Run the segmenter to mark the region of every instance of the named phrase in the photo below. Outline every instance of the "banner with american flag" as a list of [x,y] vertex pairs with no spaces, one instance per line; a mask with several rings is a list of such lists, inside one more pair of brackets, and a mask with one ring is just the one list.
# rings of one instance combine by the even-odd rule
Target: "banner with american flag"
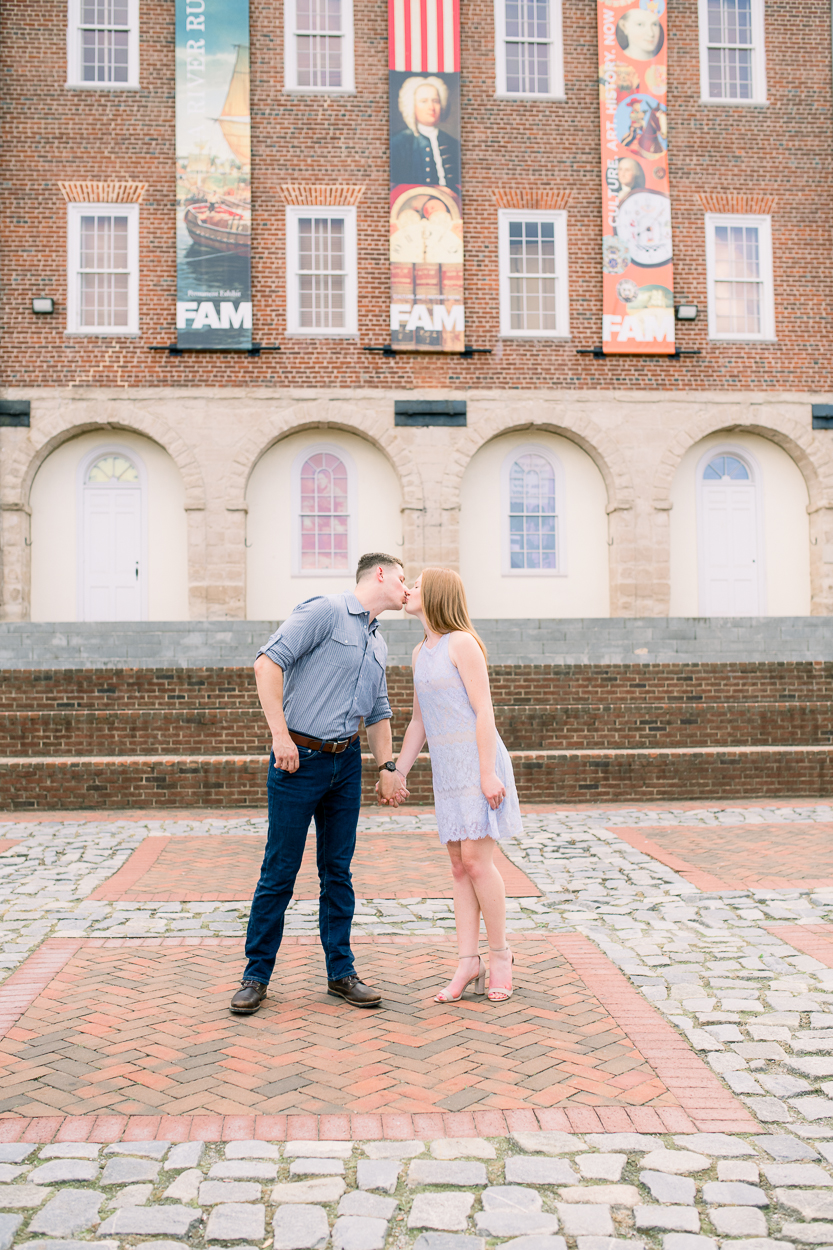
[[389,0],[391,344],[395,350],[461,352],[465,345],[465,319],[463,293],[463,229],[460,152],[460,55],[459,0]]

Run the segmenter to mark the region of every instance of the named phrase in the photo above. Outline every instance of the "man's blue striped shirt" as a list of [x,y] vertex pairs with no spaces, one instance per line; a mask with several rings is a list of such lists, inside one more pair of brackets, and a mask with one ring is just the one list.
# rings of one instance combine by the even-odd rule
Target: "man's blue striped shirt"
[[317,596],[299,604],[258,653],[266,655],[284,671],[284,712],[288,729],[324,740],[344,739],[356,733],[362,717],[368,726],[391,717],[385,675],[387,645],[377,631],[378,620],[369,621],[369,614],[353,593]]

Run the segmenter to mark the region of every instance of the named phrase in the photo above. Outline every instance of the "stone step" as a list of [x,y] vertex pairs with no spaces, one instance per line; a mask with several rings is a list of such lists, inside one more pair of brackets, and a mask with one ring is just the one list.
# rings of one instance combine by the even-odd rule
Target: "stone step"
[[[765,798],[827,797],[833,787],[833,747],[821,746],[750,746],[655,749],[515,751],[511,753],[520,799],[526,803],[693,801]],[[0,809],[20,811],[194,807],[265,807],[267,755],[167,754],[123,755],[0,757]],[[412,804],[433,804],[429,757],[421,755],[408,779]],[[373,803],[376,770],[371,765],[365,769],[363,802]]]

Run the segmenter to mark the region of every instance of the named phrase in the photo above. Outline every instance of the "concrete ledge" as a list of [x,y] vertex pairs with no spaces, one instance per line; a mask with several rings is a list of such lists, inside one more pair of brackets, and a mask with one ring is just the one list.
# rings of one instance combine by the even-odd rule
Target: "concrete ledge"
[[[476,620],[475,624],[487,645],[492,664],[530,663],[599,664],[697,662],[728,660],[771,661],[833,661],[833,617],[809,617],[719,618],[576,618]],[[0,668],[153,667],[235,667],[251,665],[260,646],[278,626],[276,621],[210,621],[95,623],[0,622]],[[409,663],[413,647],[422,635],[419,623],[407,617],[382,618],[381,627],[388,644],[390,664]]]
[[[668,801],[827,797],[833,792],[833,746],[798,746],[649,750],[511,751],[519,796],[524,803]],[[143,756],[0,757],[0,811],[111,809],[264,807],[267,761],[266,755],[147,755]],[[433,805],[430,760],[423,754],[409,776],[410,804]],[[375,770],[364,771],[363,803],[374,803]]]

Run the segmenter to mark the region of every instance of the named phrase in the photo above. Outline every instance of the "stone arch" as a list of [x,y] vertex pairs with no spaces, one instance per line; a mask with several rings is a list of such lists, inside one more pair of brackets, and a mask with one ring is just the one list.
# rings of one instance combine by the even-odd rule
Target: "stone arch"
[[[513,405],[509,419],[488,415],[478,418],[476,425],[469,427],[449,458],[442,485],[442,508],[448,510],[458,507],[463,476],[472,458],[481,447],[497,437],[526,430],[553,433],[569,439],[587,453],[599,469],[606,486],[609,513],[633,508],[634,488],[624,454],[612,436],[587,417],[568,422],[534,416],[524,419],[523,405]],[[540,412],[540,403],[534,406]]]
[[[670,508],[672,483],[684,454],[694,445],[711,434],[739,432],[758,435],[780,446],[794,461],[802,473],[808,490],[810,512],[833,505],[833,453],[813,436],[811,429],[788,417],[781,418],[779,427],[761,420],[758,413],[740,414],[733,412],[728,420],[719,411],[704,415],[676,433],[661,457],[654,482],[653,505],[658,509]],[[773,411],[769,406],[767,415],[770,419]]]
[[393,466],[402,488],[403,508],[410,511],[423,511],[424,495],[421,475],[410,451],[398,434],[388,423],[388,416],[365,410],[350,401],[313,400],[270,414],[268,421],[261,425],[259,435],[252,434],[243,441],[230,468],[227,487],[226,508],[233,511],[246,509],[246,492],[251,474],[261,457],[282,438],[311,429],[334,429],[365,439],[381,451]]
[[118,413],[99,416],[92,405],[87,412],[78,412],[75,402],[67,406],[62,403],[30,429],[30,437],[15,448],[9,456],[4,476],[8,485],[7,506],[27,508],[32,483],[38,470],[51,453],[63,444],[84,433],[99,431],[103,433],[122,430],[146,437],[161,446],[176,464],[182,478],[185,489],[186,510],[199,510],[205,508],[205,488],[202,473],[193,451],[165,420],[135,404],[131,404],[128,419],[119,419]]

